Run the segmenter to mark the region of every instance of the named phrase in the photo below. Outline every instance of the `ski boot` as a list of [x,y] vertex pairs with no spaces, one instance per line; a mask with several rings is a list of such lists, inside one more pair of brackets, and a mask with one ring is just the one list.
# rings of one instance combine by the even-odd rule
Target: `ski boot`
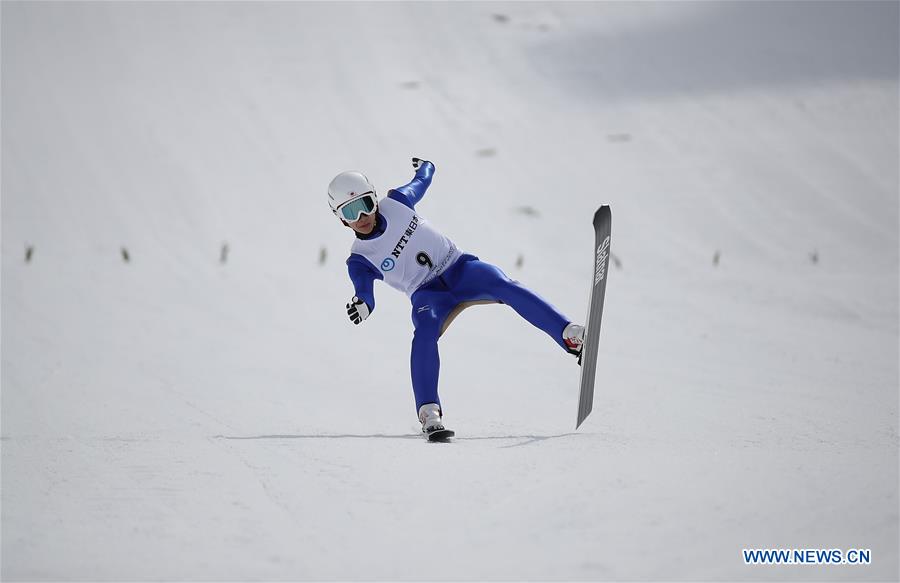
[[452,431],[445,428],[442,422],[442,413],[439,405],[435,403],[423,404],[419,409],[418,416],[419,420],[422,425],[422,431],[426,436],[429,441],[444,441],[456,434]]
[[570,322],[565,328],[562,335],[564,342],[569,353],[574,355],[579,358],[579,363],[584,341],[584,327]]

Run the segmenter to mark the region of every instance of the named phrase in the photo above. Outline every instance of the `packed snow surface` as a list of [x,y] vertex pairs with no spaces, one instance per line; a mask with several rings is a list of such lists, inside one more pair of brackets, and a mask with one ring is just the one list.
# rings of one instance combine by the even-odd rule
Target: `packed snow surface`
[[[2,580],[588,579],[897,580],[898,560],[898,3],[28,3],[2,2]],[[613,208],[612,249],[593,415],[575,432],[578,367],[572,358],[505,306],[477,306],[461,314],[441,340],[441,391],[446,423],[458,432],[451,444],[427,444],[418,433],[408,369],[411,328],[408,299],[379,283],[375,313],[355,328],[343,309],[352,292],[344,263],[352,238],[326,207],[325,186],[340,170],[363,170],[383,194],[412,177],[412,155],[435,161],[436,179],[418,210],[464,249],[500,266],[579,322],[584,320],[592,265],[591,213],[602,203]],[[747,566],[743,548],[871,549],[868,566]]]

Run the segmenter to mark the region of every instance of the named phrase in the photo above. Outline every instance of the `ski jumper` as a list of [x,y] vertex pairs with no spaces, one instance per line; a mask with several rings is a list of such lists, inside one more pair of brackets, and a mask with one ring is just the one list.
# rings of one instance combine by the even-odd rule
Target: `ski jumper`
[[518,282],[510,279],[498,268],[458,249],[452,241],[432,227],[415,209],[431,183],[435,168],[431,162],[427,162],[418,170],[414,179],[408,184],[390,191],[385,199],[379,201],[375,227],[369,235],[358,234],[346,263],[357,297],[365,302],[371,312],[375,309],[374,282],[377,278],[407,294],[411,299],[414,330],[411,353],[411,376],[417,411],[421,405],[428,403],[440,404],[438,393],[439,361],[438,342],[444,323],[457,306],[467,302],[486,301],[507,304],[528,321],[545,332],[565,350],[562,332],[570,321],[553,306]]

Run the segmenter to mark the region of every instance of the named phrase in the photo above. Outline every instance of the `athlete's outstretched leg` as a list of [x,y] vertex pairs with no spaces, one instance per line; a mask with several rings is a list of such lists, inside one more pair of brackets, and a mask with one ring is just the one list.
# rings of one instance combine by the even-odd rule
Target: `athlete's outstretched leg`
[[510,279],[496,266],[478,260],[468,262],[462,266],[461,273],[453,288],[454,295],[463,296],[467,299],[496,299],[510,306],[525,319],[548,334],[558,344],[564,349],[568,350],[562,336],[564,329],[571,321],[553,306],[541,297],[518,282]]
[[416,412],[425,403],[440,403],[437,390],[440,362],[436,334],[418,328],[414,333],[411,352],[411,374],[416,403]]
[[421,295],[415,294],[413,304],[412,317],[415,328],[412,342],[410,367],[417,412],[423,404],[432,403],[440,404],[438,393],[438,385],[440,362],[438,347],[438,340],[442,323],[448,312],[447,307],[436,294]]

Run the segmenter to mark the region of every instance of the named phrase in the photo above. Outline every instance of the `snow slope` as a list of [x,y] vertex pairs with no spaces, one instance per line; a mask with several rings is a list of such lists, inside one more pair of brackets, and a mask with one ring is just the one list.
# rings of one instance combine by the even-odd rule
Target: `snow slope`
[[[2,580],[566,579],[571,580],[898,580],[898,569],[898,49],[898,3],[3,3],[2,19]],[[376,312],[358,329],[346,320],[343,306],[352,291],[342,263],[353,237],[327,211],[324,187],[339,170],[362,169],[383,192],[410,179],[412,155],[434,159],[438,174],[420,210],[465,249],[499,265],[579,321],[584,315],[591,258],[590,214],[601,203],[612,205],[614,267],[609,276],[594,413],[575,433],[577,366],[544,337],[503,306],[476,307],[461,315],[442,339],[442,395],[447,421],[460,436],[450,445],[425,444],[419,436],[408,378],[409,308],[407,299],[378,283]],[[869,548],[871,566],[746,566],[742,548]]]

